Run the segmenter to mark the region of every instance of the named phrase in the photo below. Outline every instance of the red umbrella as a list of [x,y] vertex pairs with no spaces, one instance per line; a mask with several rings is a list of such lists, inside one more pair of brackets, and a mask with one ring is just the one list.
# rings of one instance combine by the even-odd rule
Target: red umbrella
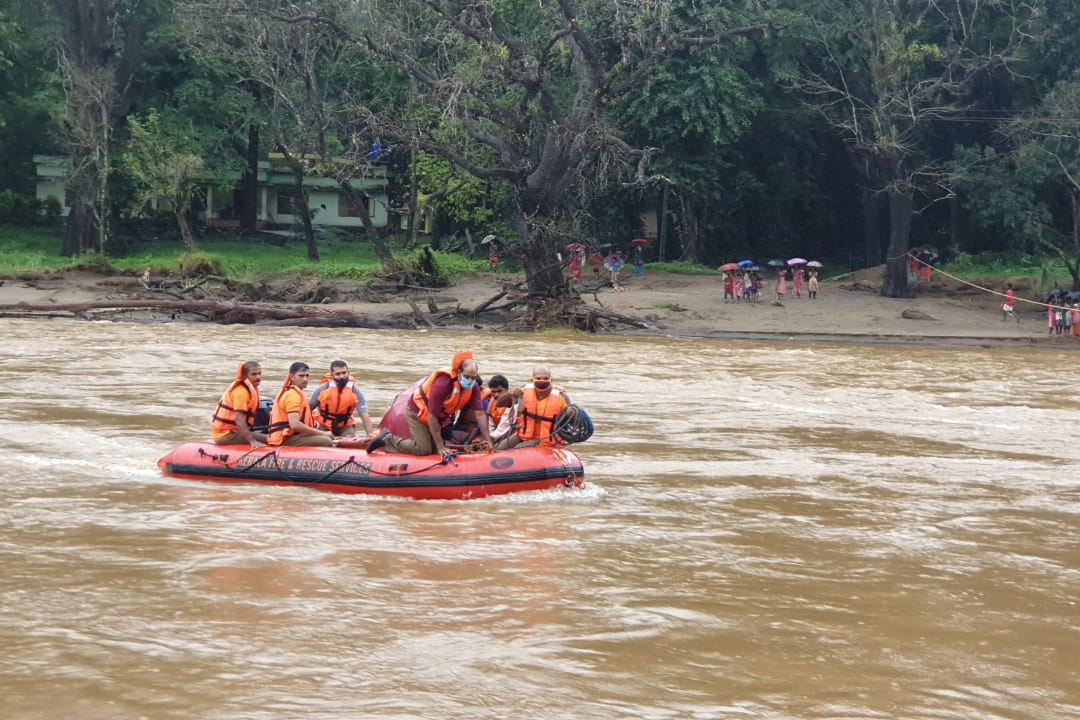
[[644,238],[636,238],[631,241],[631,245],[646,245],[648,242],[648,240]]
[[737,263],[730,262],[719,266],[718,270],[722,272],[734,271],[740,269],[740,265]]

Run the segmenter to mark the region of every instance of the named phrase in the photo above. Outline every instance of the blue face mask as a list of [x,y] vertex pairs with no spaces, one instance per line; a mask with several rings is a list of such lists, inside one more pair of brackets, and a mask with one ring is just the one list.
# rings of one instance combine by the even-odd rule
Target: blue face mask
[[459,382],[460,386],[464,389],[471,389],[475,384],[475,378],[459,377]]

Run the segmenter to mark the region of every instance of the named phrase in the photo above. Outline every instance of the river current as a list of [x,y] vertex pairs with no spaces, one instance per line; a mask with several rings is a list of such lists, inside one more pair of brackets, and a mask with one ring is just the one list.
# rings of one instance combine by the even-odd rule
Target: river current
[[[597,718],[967,718],[1049,719],[1080,716],[1080,450],[1074,352],[1054,350],[487,334],[1,320],[0,391],[4,501],[0,506],[0,690],[3,718]],[[264,366],[263,395],[277,392],[289,362],[304,359],[319,373],[336,357],[348,361],[377,419],[398,392],[466,346],[474,351],[485,378],[497,372],[522,383],[540,361],[596,423],[594,438],[574,448],[585,464],[586,488],[465,501],[412,501],[321,493],[309,489],[193,482],[161,477],[155,461],[178,443],[208,437],[208,417],[239,360],[258,359]]]

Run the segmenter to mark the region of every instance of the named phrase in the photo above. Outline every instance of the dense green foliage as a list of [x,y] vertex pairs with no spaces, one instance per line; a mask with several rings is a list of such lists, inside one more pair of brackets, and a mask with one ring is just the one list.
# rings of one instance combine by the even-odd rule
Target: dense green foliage
[[[34,152],[80,158],[79,201],[88,209],[69,221],[64,250],[109,252],[112,263],[168,264],[157,252],[182,236],[193,251],[184,212],[132,227],[131,217],[150,200],[186,207],[197,175],[236,173],[251,167],[251,154],[285,153],[302,188],[306,172],[333,173],[341,182],[363,171],[368,145],[386,142],[391,160],[391,206],[414,221],[425,202],[437,212],[436,232],[476,239],[494,232],[531,273],[549,273],[553,253],[568,242],[626,244],[652,226],[660,236],[646,247],[647,261],[687,261],[692,268],[745,257],[812,256],[840,270],[879,263],[926,242],[961,262],[985,252],[1004,268],[1062,266],[1080,286],[1080,23],[1072,0],[984,3],[973,0],[768,0],[761,2],[666,0],[480,0],[388,0],[373,4],[334,0],[158,0],[133,6],[116,0],[86,0],[86,5],[112,24],[108,38],[81,27],[66,3],[11,0],[0,14],[0,192],[0,222],[28,225],[55,216],[57,208],[34,200]],[[306,222],[306,256],[330,275],[364,263],[372,245],[354,238],[319,240]],[[253,239],[200,237],[198,250],[212,255],[225,241],[259,248],[249,272],[290,268],[292,251]],[[408,242],[389,243],[395,258],[415,250]],[[35,251],[29,246],[16,254],[32,267]]]

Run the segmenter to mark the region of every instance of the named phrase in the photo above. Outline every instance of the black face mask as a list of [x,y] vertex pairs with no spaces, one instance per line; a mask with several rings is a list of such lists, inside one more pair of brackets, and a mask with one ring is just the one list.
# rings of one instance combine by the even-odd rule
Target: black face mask
[[546,390],[551,387],[551,381],[534,381],[533,384],[534,388],[541,391]]
[[350,380],[346,376],[346,378],[337,379],[333,379],[335,383],[339,389],[344,389]]

